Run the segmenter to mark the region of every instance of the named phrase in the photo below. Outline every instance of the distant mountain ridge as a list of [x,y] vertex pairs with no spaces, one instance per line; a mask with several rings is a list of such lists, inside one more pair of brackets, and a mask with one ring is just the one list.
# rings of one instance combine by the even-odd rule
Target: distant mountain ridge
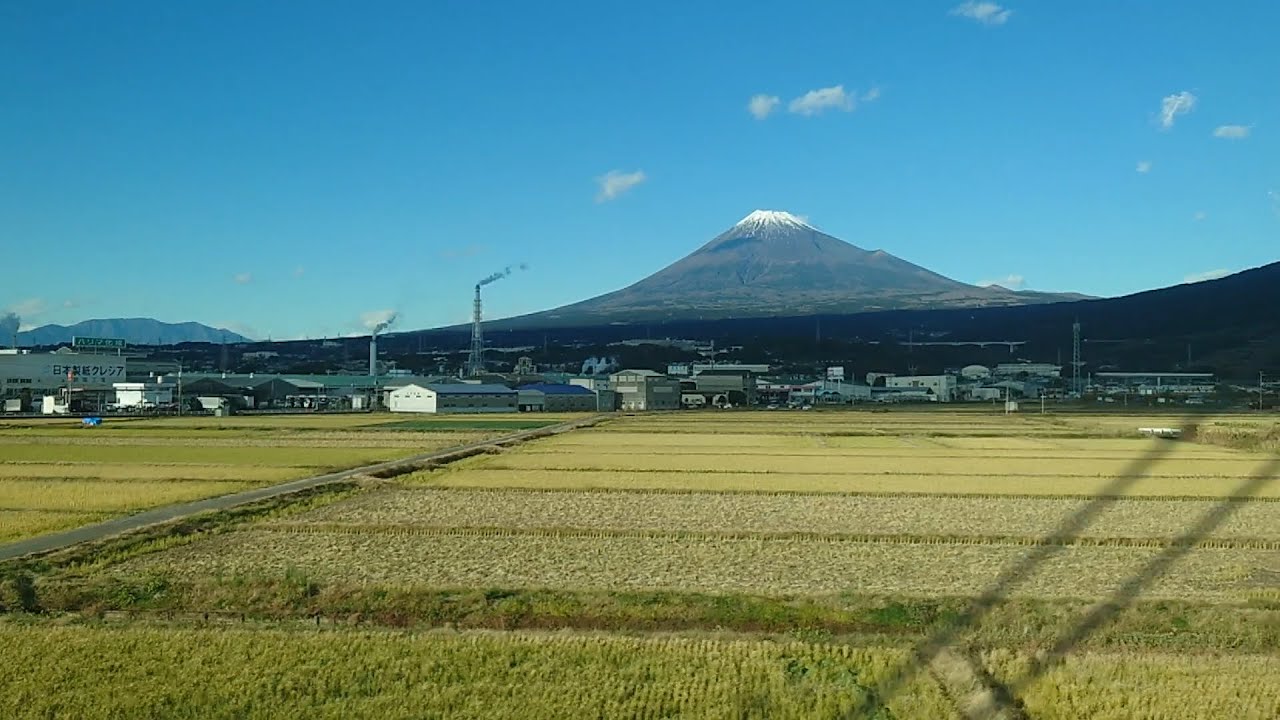
[[981,287],[959,282],[879,250],[869,251],[822,232],[801,218],[783,211],[757,210],[686,257],[626,288],[556,309],[496,322],[495,327],[560,327],[642,322],[840,314],[889,310],[1008,306],[1079,300],[1083,295],[1010,290],[999,286]]
[[248,342],[248,338],[226,329],[216,328],[193,322],[168,323],[149,318],[125,318],[121,319],[96,319],[83,321],[69,326],[51,324],[18,333],[19,345],[26,347],[69,344],[74,336],[87,337],[120,338],[132,345],[170,345],[187,342]]

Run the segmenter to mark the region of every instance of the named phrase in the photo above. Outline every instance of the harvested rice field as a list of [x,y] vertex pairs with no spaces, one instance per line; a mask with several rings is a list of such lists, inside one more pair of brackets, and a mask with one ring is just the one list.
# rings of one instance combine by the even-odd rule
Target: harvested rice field
[[136,419],[111,419],[95,429],[83,427],[76,421],[54,419],[0,421],[0,543],[71,528],[164,505],[190,501],[474,442],[506,431],[489,427],[499,421],[487,418],[458,429],[397,430],[388,416],[354,415]]
[[[268,708],[321,717],[368,710],[392,717],[430,683],[443,716],[501,716],[510,703],[556,716],[805,717],[1274,718],[1280,708],[1280,456],[1249,440],[1275,429],[1248,419],[1201,419],[1199,432],[1183,440],[1145,439],[1137,428],[1177,421],[1112,415],[1016,416],[964,411],[673,413],[624,417],[388,479],[369,480],[341,494],[100,558],[80,558],[33,578],[32,592],[55,611],[123,612],[135,619],[59,628],[45,623],[0,632],[29,633],[32,642],[72,643],[92,658],[127,647],[144,666],[187,638],[204,637],[224,655],[258,658],[303,651],[321,658],[331,642],[350,641],[349,652],[316,666],[372,669],[396,657],[415,656],[419,681],[369,680],[388,704],[356,704],[332,682],[280,678],[242,688]],[[116,512],[129,495],[41,492],[53,480],[18,476],[14,499],[49,493],[31,512],[85,515]],[[305,453],[308,448],[245,445],[245,469],[278,470],[259,452]],[[307,431],[336,440],[366,432],[390,444],[400,430],[325,427]],[[27,443],[29,459],[0,467],[51,466],[50,443]],[[223,483],[200,457],[182,484]],[[163,688],[157,697],[119,711],[144,714],[175,697]],[[712,661],[718,681],[696,679]],[[179,444],[137,445],[175,453]],[[567,695],[587,704],[557,705]]]

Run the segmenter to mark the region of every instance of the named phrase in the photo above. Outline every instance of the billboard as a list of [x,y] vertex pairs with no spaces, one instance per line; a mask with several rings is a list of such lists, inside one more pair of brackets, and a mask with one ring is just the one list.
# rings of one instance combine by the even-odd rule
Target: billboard
[[844,366],[835,366],[826,368],[826,379],[830,381],[838,381],[843,382],[845,378],[844,370]]
[[0,386],[8,390],[49,390],[65,386],[69,381],[79,388],[108,388],[113,383],[126,381],[126,358],[106,355],[86,355],[51,353],[43,354],[0,355]]
[[125,340],[117,338],[107,338],[91,337],[73,336],[72,341],[72,347],[79,349],[122,349],[126,347]]

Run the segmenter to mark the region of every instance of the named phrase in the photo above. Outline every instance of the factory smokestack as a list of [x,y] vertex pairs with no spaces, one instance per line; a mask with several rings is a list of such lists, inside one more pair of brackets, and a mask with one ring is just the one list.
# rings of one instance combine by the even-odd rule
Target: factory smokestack
[[11,343],[11,347],[16,348],[18,345],[17,337],[21,323],[19,316],[12,312],[7,312],[0,316],[0,343]]
[[470,351],[468,357],[466,372],[467,376],[476,376],[484,373],[482,325],[482,310],[481,287],[488,282],[492,282],[505,276],[496,274],[475,285],[474,293],[472,331]]
[[369,375],[377,377],[377,341],[378,335],[387,329],[397,321],[398,315],[397,311],[383,310],[364,314],[362,318],[364,324],[371,332],[369,351]]
[[[465,369],[466,375],[473,377],[484,373],[482,321],[483,315],[482,311],[481,288],[511,275],[513,266],[507,266],[502,271],[496,272],[482,279],[475,285],[474,292],[471,345]],[[528,269],[528,264],[520,263],[516,268],[522,271]]]

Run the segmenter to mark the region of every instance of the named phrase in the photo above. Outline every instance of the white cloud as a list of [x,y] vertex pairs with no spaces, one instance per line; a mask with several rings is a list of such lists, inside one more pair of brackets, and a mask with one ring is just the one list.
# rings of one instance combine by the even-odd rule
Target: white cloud
[[987,287],[997,285],[1013,290],[1021,290],[1025,288],[1027,284],[1024,276],[1017,274],[1012,274],[995,280],[984,280],[977,283],[980,287]]
[[878,100],[881,95],[881,90],[877,87],[873,87],[862,95],[860,99],[862,103],[869,103]]
[[242,272],[233,276],[233,279],[236,284],[243,285],[249,284],[254,280],[251,272]]
[[759,120],[767,118],[776,108],[781,102],[779,97],[765,94],[757,94],[751,98],[748,104],[748,110],[752,116]]
[[47,302],[42,298],[30,298],[14,304],[5,309],[7,312],[11,312],[23,318],[34,316],[38,316],[44,313],[48,308]]
[[1195,283],[1222,278],[1232,274],[1233,271],[1221,268],[1188,275],[1183,279],[1183,283]]
[[80,301],[73,299],[67,299],[63,301],[62,306],[65,309],[72,309],[80,307]]
[[1142,161],[1138,161],[1136,165],[1136,172],[1144,174],[1149,173],[1152,168],[1152,162],[1144,160]]
[[647,176],[641,169],[630,173],[617,170],[613,170],[595,179],[600,188],[596,198],[596,202],[606,202],[615,199],[646,180]]
[[967,18],[988,26],[1002,25],[1007,22],[1013,12],[993,2],[968,0],[952,9],[949,15]]
[[1205,220],[1207,216],[1206,212],[1201,210],[1196,212],[1193,216],[1193,220],[1197,221],[1197,222]]
[[829,109],[836,109],[848,112],[854,110],[854,97],[845,91],[843,84],[830,87],[812,90],[790,101],[787,109],[792,113],[808,116],[818,115]]
[[1251,130],[1251,126],[1235,125],[1223,125],[1216,128],[1213,132],[1213,136],[1218,138],[1235,140],[1247,138],[1250,134]]
[[1172,127],[1177,116],[1187,114],[1193,110],[1197,102],[1196,96],[1186,90],[1176,94],[1167,96],[1162,99],[1160,121],[1162,128],[1167,129]]

